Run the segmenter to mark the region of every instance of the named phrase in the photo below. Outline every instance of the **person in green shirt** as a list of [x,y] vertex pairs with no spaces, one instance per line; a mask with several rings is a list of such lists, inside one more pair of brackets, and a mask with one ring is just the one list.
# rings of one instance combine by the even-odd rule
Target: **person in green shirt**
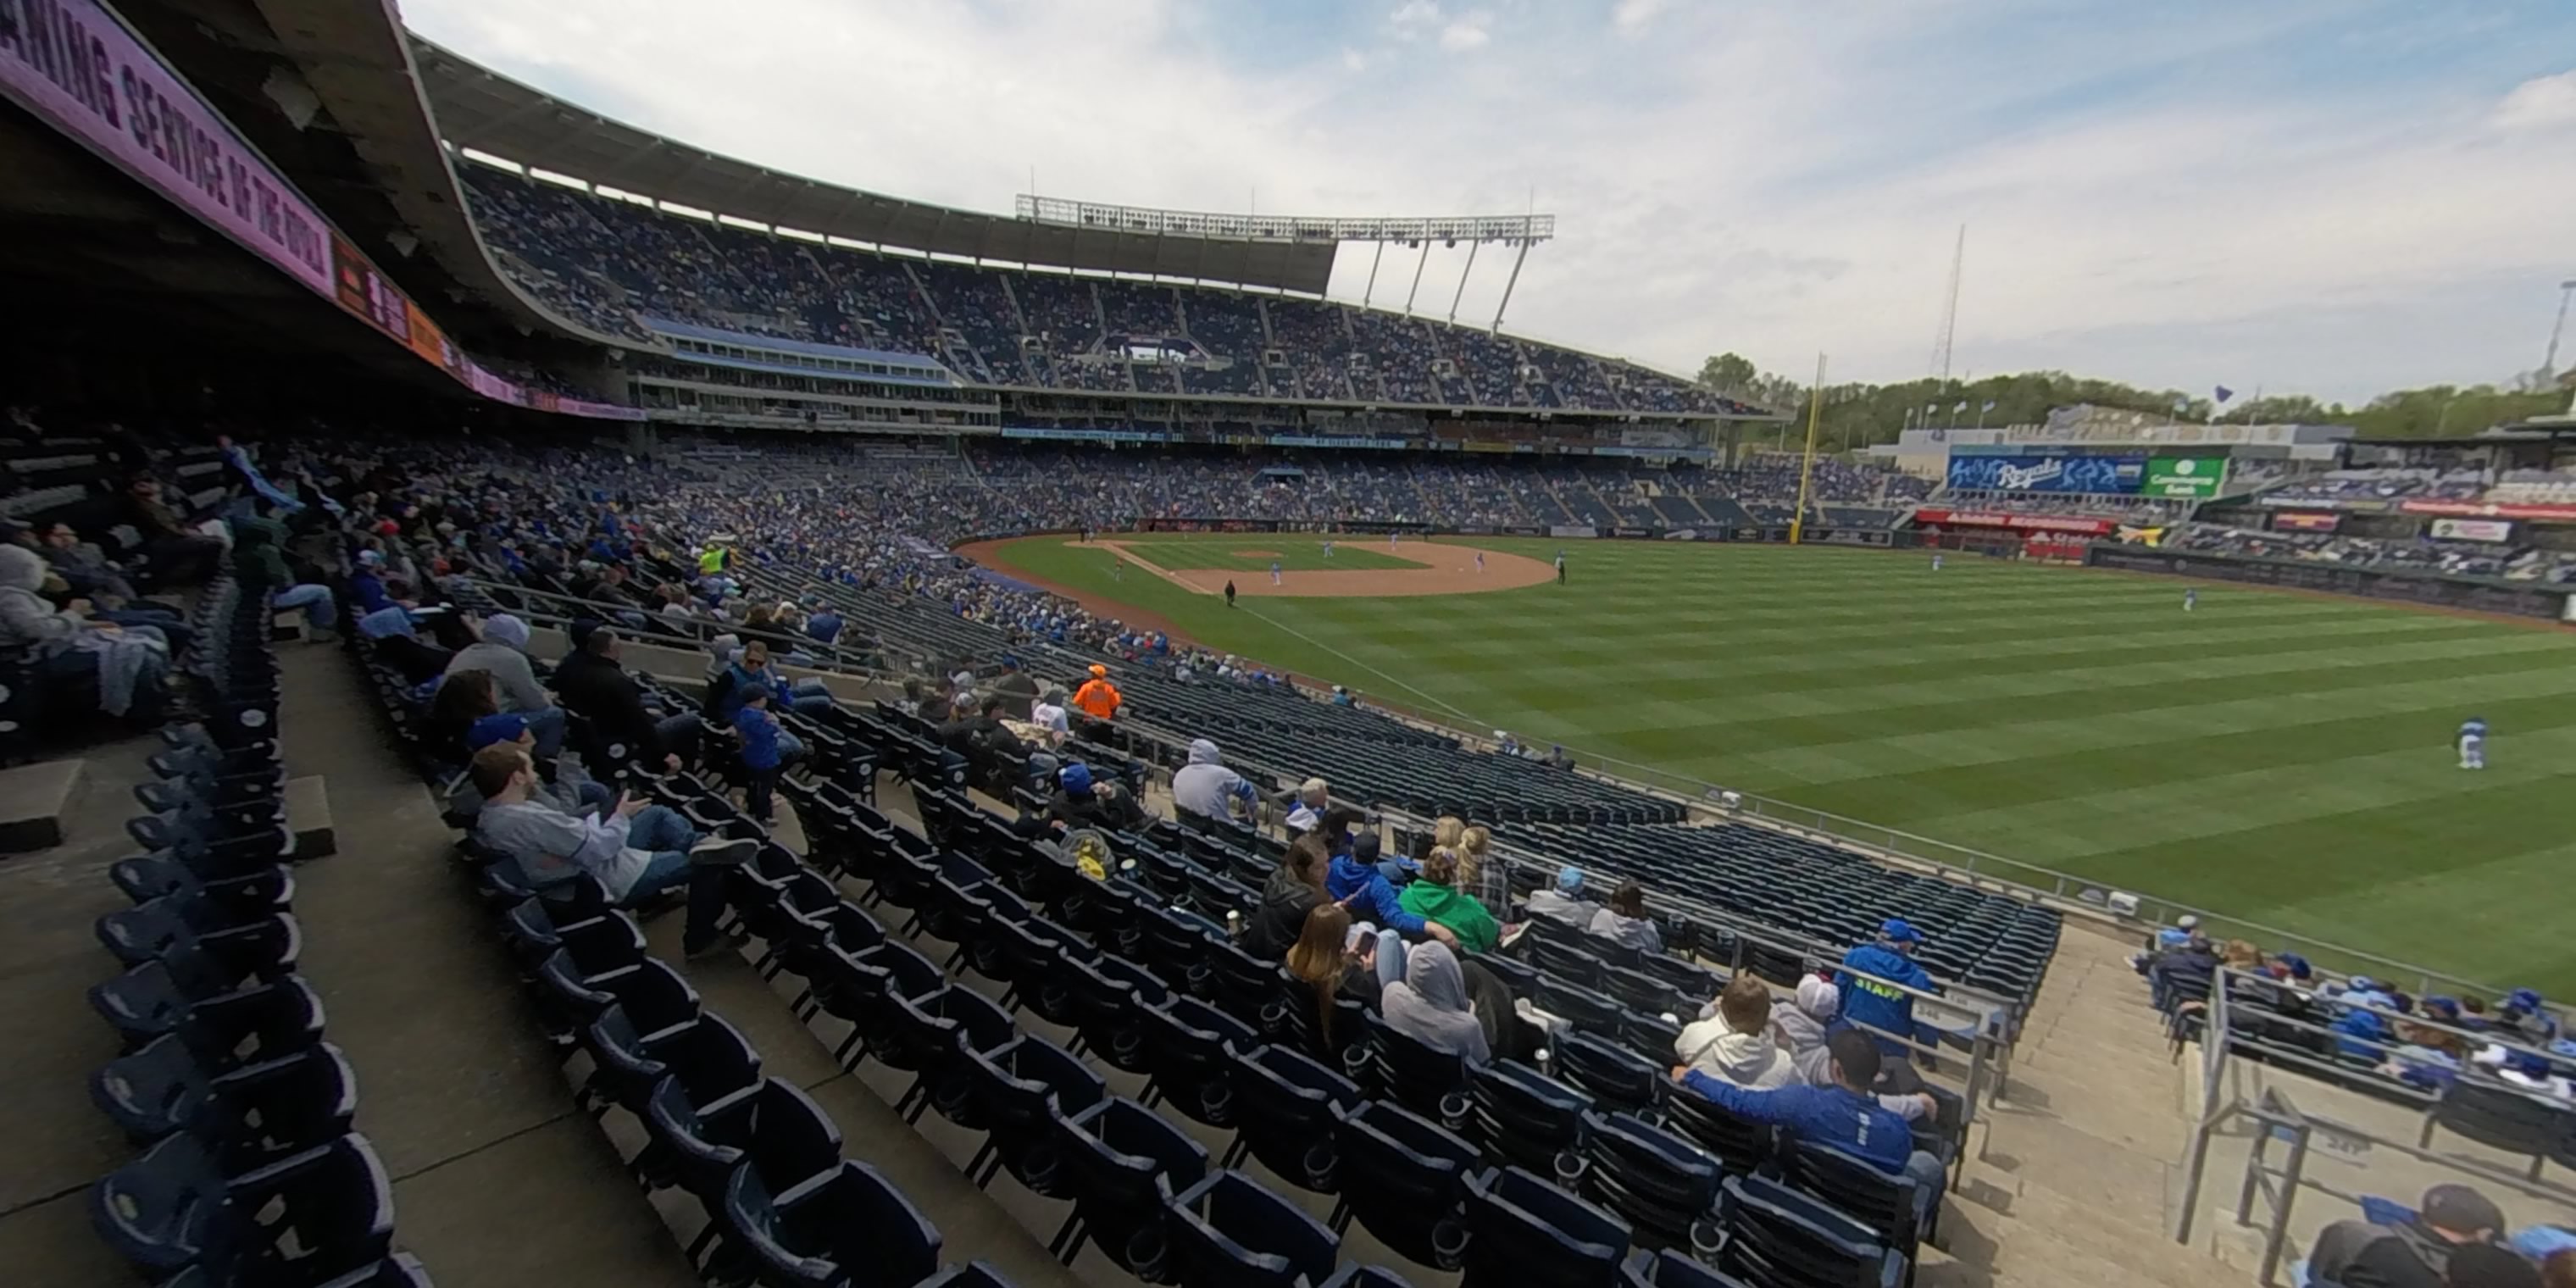
[[1435,847],[1422,863],[1419,877],[1404,889],[1399,900],[1403,909],[1449,929],[1466,950],[1480,954],[1495,951],[1502,931],[1495,917],[1478,899],[1457,889],[1462,856],[1452,847]]

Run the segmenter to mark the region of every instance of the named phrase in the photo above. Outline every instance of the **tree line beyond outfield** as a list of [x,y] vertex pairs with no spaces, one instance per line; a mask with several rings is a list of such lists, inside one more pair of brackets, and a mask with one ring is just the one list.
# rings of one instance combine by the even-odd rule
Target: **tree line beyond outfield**
[[[2204,421],[2213,407],[2209,391],[2151,390],[2054,371],[2038,371],[1945,383],[1933,378],[1883,385],[1851,383],[1826,386],[1818,447],[1833,451],[1892,441],[1927,405],[1938,408],[1929,424],[1948,425],[1959,402],[1968,404],[1954,422],[1963,427],[1975,424],[1986,401],[1996,405],[1982,416],[1985,427],[2042,422],[2051,408],[2082,403],[2168,416],[2183,402],[2180,420]],[[2233,421],[2254,423],[2346,424],[2366,438],[2465,437],[2495,426],[2567,411],[2571,392],[2563,387],[2522,392],[2483,385],[2464,387],[2441,385],[2384,393],[2359,408],[2323,403],[2302,395],[2238,397],[2222,408]],[[1698,380],[1711,389],[1798,416],[1787,437],[1803,427],[1809,387],[1798,377],[1759,371],[1751,360],[1731,352],[1707,358]]]

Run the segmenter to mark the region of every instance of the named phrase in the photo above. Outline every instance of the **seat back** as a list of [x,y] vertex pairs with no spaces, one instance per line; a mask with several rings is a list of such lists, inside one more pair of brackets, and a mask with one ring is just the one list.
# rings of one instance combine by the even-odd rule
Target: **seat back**
[[1581,1143],[1584,1119],[1595,1103],[1589,1095],[1516,1062],[1502,1060],[1473,1070],[1471,1123],[1487,1157],[1543,1175],[1556,1175],[1558,1156],[1575,1152]]
[[1388,1101],[1365,1101],[1334,1126],[1342,1198],[1352,1216],[1373,1235],[1410,1261],[1454,1270],[1466,1237],[1462,1217],[1467,1178],[1480,1162],[1476,1148],[1466,1139]]
[[1721,1208],[1727,1237],[1718,1262],[1721,1269],[1755,1283],[1800,1288],[1885,1288],[1902,1257],[1878,1243],[1863,1225],[1822,1202],[1762,1176],[1730,1176],[1723,1182]]
[[1123,1268],[1135,1273],[1158,1269],[1164,1253],[1164,1209],[1171,1196],[1198,1183],[1208,1172],[1206,1149],[1184,1131],[1135,1101],[1112,1097],[1063,1119],[1056,1128],[1059,1152],[1076,1209],[1092,1241]]
[[1436,1118],[1442,1114],[1442,1100],[1463,1089],[1467,1081],[1467,1064],[1459,1055],[1437,1051],[1377,1019],[1371,1023],[1371,1047],[1378,1080],[1390,1097],[1417,1113]]
[[1347,1078],[1287,1046],[1271,1045],[1235,1054],[1230,1074],[1236,1124],[1242,1144],[1274,1174],[1300,1187],[1322,1193],[1335,1192],[1334,1127],[1343,1112],[1361,1101],[1360,1089]]
[[1471,1237],[1464,1263],[1464,1283],[1486,1285],[1526,1284],[1541,1288],[1607,1288],[1616,1281],[1619,1264],[1628,1252],[1632,1236],[1627,1225],[1612,1214],[1520,1168],[1506,1168],[1469,1181],[1467,1209]]
[[1588,1120],[1589,1191],[1634,1226],[1641,1244],[1688,1250],[1693,1246],[1693,1226],[1714,1215],[1724,1170],[1714,1157],[1683,1139],[1625,1113]]
[[1782,1177],[1793,1188],[1820,1199],[1867,1227],[1879,1240],[1910,1257],[1918,1246],[1920,1233],[1916,1217],[1919,1185],[1911,1176],[1890,1172],[1845,1151],[1791,1136],[1784,1138],[1781,1154]]
[[1674,1249],[1666,1249],[1659,1252],[1634,1256],[1622,1266],[1623,1288],[1751,1288],[1746,1283]]
[[1606,1106],[1632,1113],[1658,1108],[1665,1097],[1668,1065],[1647,1059],[1635,1052],[1591,1032],[1561,1030],[1551,1042],[1559,1075]]
[[1216,1172],[1175,1197],[1170,1207],[1169,1231],[1176,1282],[1196,1288],[1285,1288],[1319,1284],[1333,1272],[1338,1256],[1338,1238],[1301,1208],[1235,1171]]
[[1772,1156],[1774,1140],[1773,1128],[1740,1117],[1688,1089],[1678,1088],[1666,1097],[1662,1106],[1666,1128],[1702,1147],[1718,1158],[1731,1175],[1749,1174]]

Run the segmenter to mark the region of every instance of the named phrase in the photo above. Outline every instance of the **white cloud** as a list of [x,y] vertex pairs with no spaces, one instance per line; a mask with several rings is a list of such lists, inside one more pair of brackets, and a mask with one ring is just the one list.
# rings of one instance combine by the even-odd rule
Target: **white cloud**
[[1442,11],[1436,0],[1404,0],[1390,13],[1388,21],[1401,37],[1410,39],[1438,24]]
[[[2554,121],[2568,77],[2533,80],[2500,101],[2470,67],[2450,80],[2346,74],[2298,84],[2275,68],[2282,45],[2350,21],[2346,0],[2206,7],[2193,20],[2105,5],[2085,24],[2014,22],[2072,0],[1974,0],[1845,11],[1789,0],[1664,6],[1643,41],[1619,38],[1619,9],[1411,0],[1368,9],[1344,28],[1225,28],[1187,0],[1001,0],[926,6],[904,0],[733,0],[727,30],[768,35],[708,42],[692,0],[405,0],[409,19],[468,56],[693,144],[837,183],[980,210],[1006,210],[1034,164],[1044,193],[1188,209],[1291,211],[1337,214],[1518,213],[1529,206],[1559,215],[1559,240],[1534,248],[1510,299],[1509,330],[1687,372],[1708,353],[1735,348],[1774,370],[1805,371],[1826,350],[1837,379],[1904,379],[1924,372],[1957,225],[1970,225],[1956,362],[1980,373],[2046,365],[2151,384],[2254,386],[2351,400],[2394,384],[2498,379],[2535,358],[2568,268],[2563,212],[2576,206],[2564,135],[2535,127]],[[1439,41],[1461,23],[1482,34],[1475,57],[1422,60],[1399,79],[1355,74]],[[1510,261],[1486,246],[1458,305],[1460,320],[1492,318]],[[1433,247],[1416,308],[1445,317],[1467,254]],[[1373,299],[1403,307],[1419,253],[1393,249],[1378,267]],[[1377,257],[1360,245],[1340,256],[1334,292],[1357,300]]]
[[1491,38],[1490,28],[1492,17],[1490,13],[1480,10],[1463,13],[1442,28],[1439,40],[1441,47],[1456,53],[1480,48],[1488,44]]
[[2576,69],[2555,75],[2540,77],[2523,82],[2501,101],[2493,116],[2494,123],[2501,128],[2512,129],[2556,127],[2576,123]]
[[1619,0],[1612,12],[1612,27],[1620,36],[1632,38],[1642,34],[1654,21],[1670,8],[1671,0]]

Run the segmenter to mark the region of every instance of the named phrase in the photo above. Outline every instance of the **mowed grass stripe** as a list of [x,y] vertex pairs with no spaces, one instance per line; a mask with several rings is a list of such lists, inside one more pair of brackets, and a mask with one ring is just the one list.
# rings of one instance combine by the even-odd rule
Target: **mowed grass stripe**
[[[2531,918],[2497,913],[2499,879],[2557,884],[2575,842],[2576,688],[2556,664],[2576,660],[2576,635],[2323,597],[2205,585],[2199,612],[2182,613],[2179,583],[1956,557],[1937,575],[1922,555],[1847,550],[1477,539],[1543,559],[1567,549],[1572,584],[1444,598],[1263,600],[1260,609],[1308,639],[1169,587],[1043,573],[1162,611],[1204,641],[1415,706],[1450,706],[1477,725],[1774,796],[2479,977],[2564,990],[2576,986],[2576,960]],[[2454,769],[2448,741],[2470,713],[2496,722],[2495,768],[2480,776]],[[1230,534],[1212,540],[1261,549],[1265,538]]]

